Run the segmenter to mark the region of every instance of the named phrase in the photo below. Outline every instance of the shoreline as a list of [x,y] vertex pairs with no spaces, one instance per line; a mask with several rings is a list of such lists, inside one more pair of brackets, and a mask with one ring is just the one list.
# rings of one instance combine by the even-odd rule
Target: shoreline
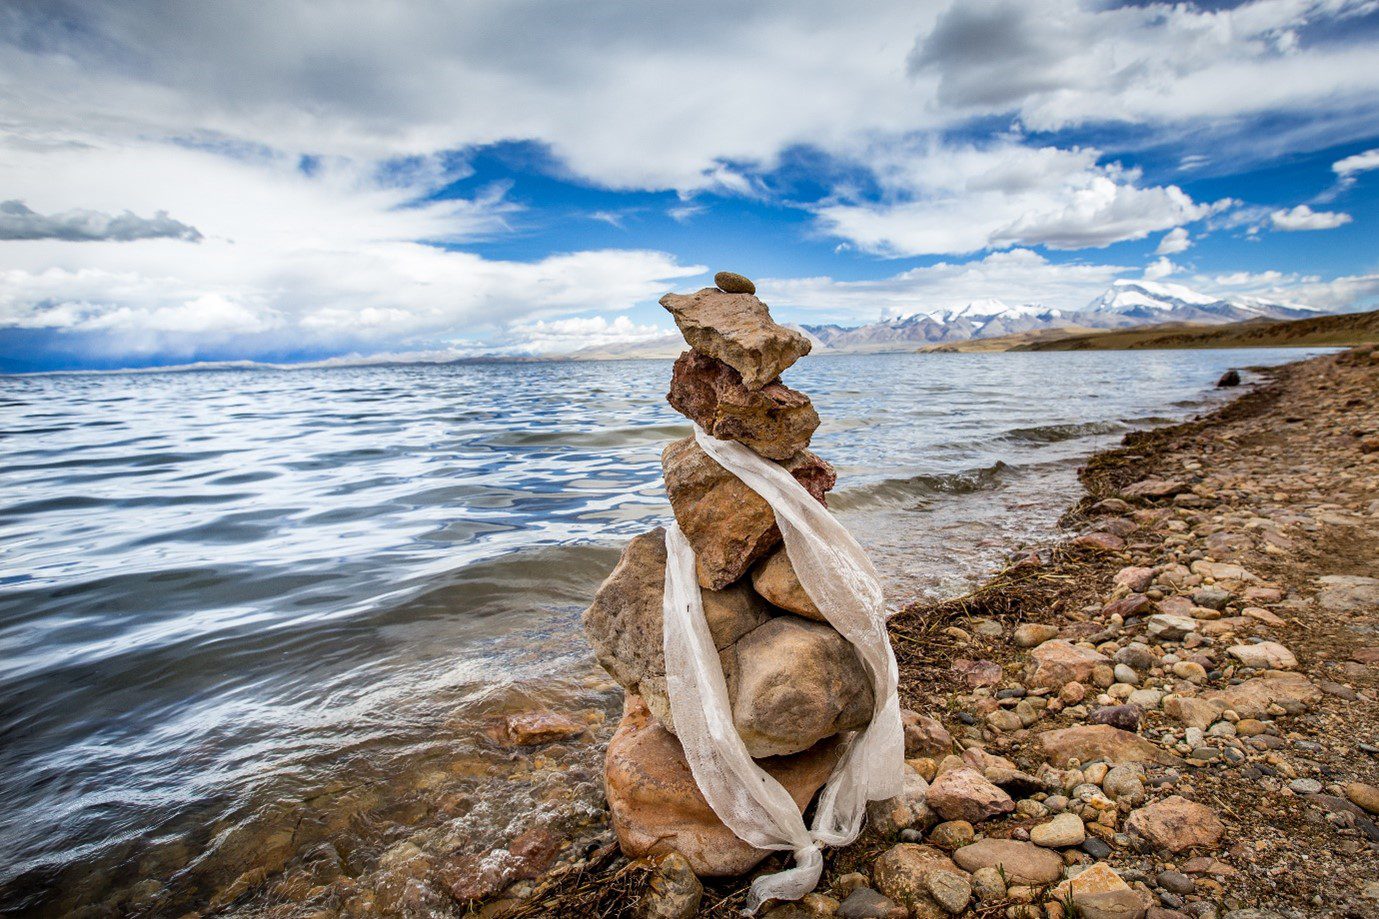
[[[1161,604],[1228,580],[1178,570],[1179,562],[1242,566],[1248,577],[1214,613],[1200,606],[1193,637],[1169,646],[1173,661],[1153,666],[1129,688],[1194,699],[1251,683],[1264,674],[1224,652],[1234,641],[1285,642],[1301,662],[1292,668],[1313,686],[1305,702],[1269,703],[1256,718],[1214,719],[1211,733],[1184,724],[1176,702],[1136,712],[1137,733],[1179,766],[1147,765],[1147,797],[1111,808],[1099,859],[1079,847],[1064,850],[1063,860],[1074,866],[1104,861],[1119,872],[1122,885],[1163,918],[1224,916],[1252,904],[1305,910],[1297,915],[1364,915],[1379,899],[1379,830],[1366,810],[1335,790],[1379,781],[1379,751],[1357,753],[1354,743],[1327,723],[1365,713],[1364,725],[1379,723],[1379,668],[1351,660],[1342,636],[1315,648],[1317,576],[1378,577],[1379,453],[1359,451],[1379,429],[1379,411],[1356,402],[1361,388],[1379,386],[1379,361],[1362,350],[1325,355],[1264,370],[1268,381],[1196,419],[1127,435],[1120,446],[1094,454],[1078,473],[1084,492],[1059,523],[1077,535],[1009,566],[963,597],[906,605],[889,623],[900,668],[902,705],[941,719],[955,757],[971,746],[968,765],[1005,757],[1017,771],[1048,786],[1048,754],[1038,735],[1085,724],[1090,710],[1118,708],[1127,694],[1119,682],[1096,685],[1088,672],[1077,682],[1085,695],[1021,686],[1032,662],[1030,637],[1068,637],[1075,647],[1149,648],[1163,662],[1163,642],[1145,634],[1145,622]],[[608,842],[584,858],[526,882],[522,900],[499,896],[474,910],[482,916],[627,915],[646,890],[655,866],[628,861]],[[1223,843],[1186,848],[1176,856],[1123,831],[1128,815],[1167,795],[1199,799],[1227,825]],[[852,846],[827,851],[824,879],[808,903],[784,904],[761,913],[779,919],[833,915],[847,888],[900,838],[869,830]],[[974,903],[968,914],[1050,916],[1061,911],[1032,884]],[[1052,814],[1040,790],[1000,823],[973,821],[979,836],[1020,840]],[[1259,489],[1249,489],[1249,519],[1216,489],[1216,476],[1238,475],[1242,463],[1281,486],[1264,498],[1270,514],[1258,514]],[[1354,425],[1305,472],[1291,472],[1279,455],[1293,455],[1312,427],[1341,418]],[[748,879],[706,883],[699,916],[734,916],[744,900]],[[1168,495],[1120,504],[1124,488],[1166,474],[1195,481]],[[1339,509],[1303,490],[1335,475],[1339,467],[1354,487],[1355,501]],[[1300,845],[1309,856],[1279,885],[1280,870],[1253,871],[1264,854],[1295,860]],[[955,766],[932,751],[915,759],[930,781]],[[1142,594],[1115,582],[1130,568],[1156,571]],[[1279,841],[1279,811],[1253,812],[1262,784],[1265,804],[1281,801],[1287,829]],[[1130,597],[1139,611],[1107,619],[1107,608]],[[1248,520],[1246,527],[1212,521],[1213,511]],[[757,871],[773,870],[785,860],[772,854]],[[961,661],[998,665],[986,675]],[[1241,720],[1263,725],[1257,734],[1240,731]],[[1039,711],[1020,703],[1053,699]],[[973,688],[959,692],[954,684],[965,677]],[[1295,812],[1320,806],[1322,817]]]

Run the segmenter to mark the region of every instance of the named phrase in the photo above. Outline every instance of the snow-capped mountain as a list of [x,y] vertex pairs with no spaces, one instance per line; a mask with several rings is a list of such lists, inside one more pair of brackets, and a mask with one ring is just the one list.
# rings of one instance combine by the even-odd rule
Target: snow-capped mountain
[[[1318,310],[1295,304],[1273,302],[1246,296],[1221,297],[1201,293],[1179,284],[1128,279],[1115,281],[1110,288],[1081,310],[1062,310],[1038,304],[1009,305],[995,298],[976,299],[962,306],[933,311],[924,311],[854,327],[838,325],[789,325],[809,338],[815,353],[861,353],[913,351],[928,345],[998,337],[1061,328],[1104,329],[1178,322],[1212,324],[1257,319],[1293,319],[1319,315]],[[569,356],[579,359],[598,359],[642,357],[673,357],[686,347],[677,332],[669,332],[650,340],[585,349]]]
[[1294,319],[1317,315],[1317,310],[1299,305],[1273,302],[1246,296],[1221,297],[1201,293],[1179,284],[1125,279],[1119,280],[1082,310],[1061,310],[1034,304],[1010,306],[994,298],[977,299],[963,306],[930,313],[923,312],[851,328],[837,325],[805,326],[804,330],[834,352],[855,352],[908,350],[921,345],[997,337],[1025,332],[1068,327],[1103,329],[1174,322],[1195,323],[1221,323],[1257,319]]
[[986,298],[937,313],[917,313],[853,328],[836,325],[804,326],[804,330],[831,350],[847,352],[905,350],[927,344],[999,336],[1038,329],[1059,327],[1070,324],[1062,311],[1033,304],[1010,306],[995,298]]
[[1316,310],[1296,305],[1265,301],[1258,298],[1241,296],[1225,298],[1200,293],[1182,285],[1141,280],[1119,279],[1083,311],[1084,324],[1099,328],[1166,322],[1228,322],[1262,318],[1275,319],[1297,319],[1316,315]]

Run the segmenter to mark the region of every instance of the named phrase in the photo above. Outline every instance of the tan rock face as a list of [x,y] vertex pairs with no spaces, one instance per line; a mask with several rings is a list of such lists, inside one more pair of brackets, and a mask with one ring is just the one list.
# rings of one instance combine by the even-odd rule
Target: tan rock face
[[928,804],[946,820],[963,820],[976,823],[998,815],[1011,812],[1015,807],[1013,799],[974,768],[959,768],[944,772],[937,777],[929,789]]
[[980,869],[1002,867],[1008,880],[1013,884],[1040,885],[1052,883],[1061,877],[1064,862],[1057,853],[1026,842],[998,839],[984,839],[954,851],[953,858],[958,866],[969,872],[974,872]]
[[876,889],[888,898],[906,908],[911,916],[929,917],[947,915],[932,896],[927,879],[929,875],[938,872],[965,879],[962,872],[946,854],[931,846],[915,844],[900,844],[883,853],[872,865],[872,878]]
[[800,584],[783,545],[769,555],[751,571],[751,582],[755,591],[773,605],[812,620],[826,622],[825,618]]
[[1229,648],[1227,652],[1241,662],[1244,666],[1262,669],[1285,670],[1295,669],[1298,665],[1296,658],[1288,648],[1275,642],[1266,641],[1257,643],[1237,645]]
[[1032,650],[1030,655],[1033,665],[1026,684],[1032,688],[1049,688],[1056,689],[1070,682],[1088,682],[1094,669],[1099,665],[1114,663],[1110,658],[1093,650],[1079,647],[1061,639],[1056,639],[1045,642]]
[[1070,898],[1082,919],[1141,919],[1147,908],[1138,895],[1108,864],[1096,863],[1074,877],[1059,884],[1050,893],[1050,900],[1064,904]]
[[760,389],[778,378],[781,373],[810,351],[811,344],[804,336],[773,321],[765,304],[749,293],[728,293],[715,288],[705,288],[691,295],[665,294],[659,303],[672,314],[685,339],[694,349],[724,362],[738,371],[748,389]]
[[1305,705],[1314,703],[1322,697],[1321,691],[1303,675],[1291,672],[1269,671],[1259,676],[1225,689],[1204,694],[1207,701],[1214,702],[1234,711],[1242,718],[1263,718],[1269,716],[1268,709],[1271,704],[1290,705]]
[[[627,696],[623,719],[609,745],[605,770],[605,785],[613,825],[624,853],[632,858],[680,852],[699,876],[736,876],[749,870],[769,853],[742,842],[717,818],[697,788],[678,741],[654,720],[638,696]],[[837,742],[830,739],[803,753],[761,762],[764,769],[784,785],[802,811],[827,779],[842,752]]]
[[871,685],[853,647],[831,627],[790,616],[776,616],[720,654],[733,706],[734,723],[752,757],[779,756],[807,749],[826,736],[863,727],[870,721],[873,705]]
[[674,409],[697,423],[716,438],[741,442],[765,457],[778,460],[787,459],[807,447],[820,421],[809,397],[778,382],[769,383],[759,389],[751,389],[745,386],[738,371],[725,363],[694,350],[684,352],[674,365],[671,387],[667,399]]
[[1046,758],[1053,765],[1063,767],[1074,758],[1086,763],[1096,759],[1103,759],[1111,763],[1158,762],[1166,764],[1178,763],[1177,758],[1160,750],[1156,745],[1135,734],[1107,725],[1080,725],[1068,728],[1043,732],[1037,736]]
[[1175,795],[1132,812],[1126,820],[1125,826],[1128,833],[1141,837],[1160,849],[1176,853],[1195,847],[1215,847],[1224,833],[1224,826],[1213,810],[1205,806]]
[[[667,554],[662,527],[633,538],[626,546],[617,565],[599,589],[583,617],[584,630],[602,667],[629,692],[641,695],[656,718],[673,731],[665,683],[662,604]],[[716,647],[721,651],[767,621],[772,614],[769,608],[745,583],[717,591],[701,591],[705,615]]]
[[[750,567],[780,543],[781,536],[768,503],[705,453],[690,436],[667,445],[662,455],[665,484],[675,517],[695,553],[700,585],[711,590],[721,589],[740,579]],[[836,482],[836,474],[830,465],[809,451],[803,451],[781,464],[820,502]]]

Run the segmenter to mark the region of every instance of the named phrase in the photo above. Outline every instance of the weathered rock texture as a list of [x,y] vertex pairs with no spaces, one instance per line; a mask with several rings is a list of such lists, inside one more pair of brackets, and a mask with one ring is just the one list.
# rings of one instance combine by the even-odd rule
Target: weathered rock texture
[[809,397],[778,382],[771,382],[758,389],[747,388],[737,370],[722,361],[691,349],[683,353],[674,365],[671,386],[667,399],[676,411],[696,422],[712,437],[741,442],[768,459],[785,460],[807,447],[820,422]]
[[[662,455],[665,484],[675,517],[696,555],[700,586],[715,591],[740,579],[752,565],[779,544],[781,536],[769,503],[707,455],[691,436],[668,444]],[[836,482],[836,474],[830,465],[809,451],[803,451],[781,464],[820,502]]]
[[781,373],[810,351],[810,342],[802,334],[779,325],[771,319],[767,306],[753,295],[746,293],[728,293],[716,288],[705,288],[691,295],[667,294],[659,301],[673,316],[686,341],[696,350],[722,361],[737,370],[748,389],[759,389],[777,379]]
[[[685,857],[699,876],[734,876],[749,870],[769,853],[742,842],[717,818],[697,788],[678,741],[656,721],[638,696],[627,696],[623,718],[608,747],[604,782],[613,824],[623,851],[633,858],[677,852]],[[801,754],[762,761],[761,766],[786,788],[802,811],[830,774],[842,750],[837,741],[830,739]]]
[[[617,566],[597,591],[593,602],[583,615],[583,626],[601,664],[626,691],[641,695],[656,718],[673,730],[666,691],[663,634],[663,597],[666,561],[665,530],[659,528],[634,538],[626,546]],[[721,651],[771,618],[770,608],[745,584],[737,584],[720,591],[703,590],[701,596],[708,625],[716,647]]]
[[873,705],[872,687],[852,646],[832,628],[791,616],[778,616],[761,625],[721,654],[733,708],[734,723],[753,758],[796,753],[837,732],[861,728],[869,722]]
[[823,622],[825,618],[800,584],[783,545],[769,555],[751,571],[751,582],[755,592],[777,607],[813,620]]

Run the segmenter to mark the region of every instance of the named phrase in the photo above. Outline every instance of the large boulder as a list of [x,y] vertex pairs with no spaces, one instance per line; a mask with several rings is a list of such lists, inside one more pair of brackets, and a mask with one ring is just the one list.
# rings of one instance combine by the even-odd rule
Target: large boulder
[[771,382],[758,389],[747,388],[737,370],[722,361],[694,350],[683,352],[674,365],[671,386],[667,399],[674,409],[697,423],[709,434],[717,438],[741,442],[763,456],[778,460],[787,459],[807,447],[813,433],[820,423],[819,417],[807,396],[778,382]]
[[[770,853],[753,847],[741,840],[719,820],[700,793],[678,740],[655,721],[638,696],[627,696],[623,718],[608,747],[605,771],[605,787],[613,825],[624,853],[631,858],[680,852],[699,876],[721,877],[741,875]],[[836,739],[827,739],[804,753],[761,761],[760,765],[786,788],[802,812],[831,773],[843,750]]]
[[668,292],[659,303],[670,312],[685,339],[694,349],[724,362],[741,374],[743,384],[750,389],[760,389],[778,378],[781,373],[810,351],[810,342],[804,335],[775,323],[771,318],[767,306],[752,294],[724,292],[715,288],[705,288],[687,296]]
[[831,627],[784,614],[770,619],[720,654],[727,683],[736,727],[752,757],[778,756],[803,751],[827,736],[865,726],[870,720],[874,703],[870,681],[852,645]]
[[[668,444],[661,455],[666,488],[675,517],[696,555],[699,584],[707,589],[720,590],[741,578],[751,566],[780,543],[781,536],[771,509],[764,499],[706,454],[691,436]],[[836,481],[836,473],[828,463],[806,450],[781,463],[820,503]]]
[[[616,567],[598,590],[590,607],[582,614],[585,632],[601,665],[627,692],[641,695],[656,718],[673,731],[665,682],[663,627],[663,593],[667,557],[664,529],[659,528],[629,540]],[[768,620],[772,614],[768,605],[744,583],[717,591],[700,591],[706,618],[715,646],[721,651]]]
[[751,570],[751,582],[755,591],[773,605],[812,620],[823,622],[827,620],[799,582],[784,546],[780,546]]

